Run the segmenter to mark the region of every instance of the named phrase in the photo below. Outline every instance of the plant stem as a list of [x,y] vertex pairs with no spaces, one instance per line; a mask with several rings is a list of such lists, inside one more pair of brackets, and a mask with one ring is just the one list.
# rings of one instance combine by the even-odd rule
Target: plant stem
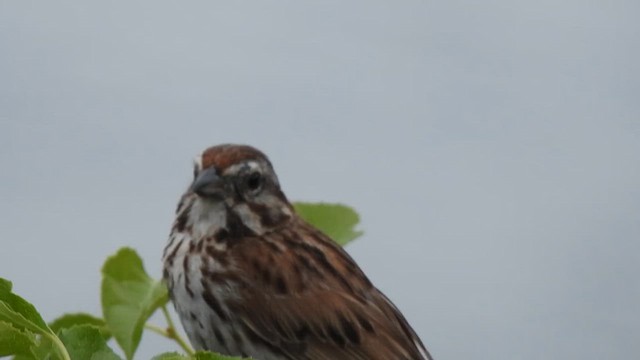
[[44,333],[44,335],[50,338],[55,345],[57,351],[62,358],[64,360],[71,360],[70,356],[65,346],[57,336],[53,334],[48,333]]
[[[180,336],[168,311],[166,305],[163,305],[161,308],[164,315],[166,319],[168,326],[166,330],[163,335],[167,337],[176,341],[185,352],[189,355],[194,355],[195,353],[188,343]],[[149,329],[153,331],[159,332],[150,328]]]
[[164,329],[160,327],[148,323],[146,324],[145,325],[145,329],[149,330],[164,337],[171,338],[170,334]]

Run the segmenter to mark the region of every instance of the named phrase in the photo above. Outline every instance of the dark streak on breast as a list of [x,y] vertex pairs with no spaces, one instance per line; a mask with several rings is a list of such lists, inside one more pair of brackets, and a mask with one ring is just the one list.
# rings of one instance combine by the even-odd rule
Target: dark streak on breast
[[187,255],[185,255],[183,261],[183,270],[185,275],[184,276],[185,281],[184,282],[185,289],[191,298],[193,298],[194,294],[190,287],[190,281],[189,274],[190,276],[189,265],[189,261],[190,257]]
[[214,272],[206,270],[207,269],[203,267],[201,270],[203,274],[203,284],[206,282],[211,284],[218,285],[235,285],[243,287],[247,287],[248,285],[244,279],[239,275],[233,272]]
[[223,336],[220,331],[216,328],[214,328],[214,334],[216,338],[216,339],[220,345],[224,347],[225,345],[225,340]]
[[199,239],[197,241],[196,247],[196,251],[197,253],[201,253],[204,245],[205,240]]
[[212,293],[206,290],[206,284],[204,284],[204,278],[203,281],[203,286],[205,286],[205,290],[201,293],[204,300],[207,304],[216,314],[221,320],[226,322],[228,319],[227,315],[222,308],[222,307],[218,301]]
[[174,229],[179,232],[183,232],[185,231],[189,216],[191,207],[191,203],[187,205],[187,206],[184,210],[180,212],[176,219],[174,223]]
[[178,250],[181,246],[182,244],[182,240],[176,244],[174,248],[167,258],[166,261],[166,263],[170,266],[174,265],[173,264],[173,261],[176,255]]

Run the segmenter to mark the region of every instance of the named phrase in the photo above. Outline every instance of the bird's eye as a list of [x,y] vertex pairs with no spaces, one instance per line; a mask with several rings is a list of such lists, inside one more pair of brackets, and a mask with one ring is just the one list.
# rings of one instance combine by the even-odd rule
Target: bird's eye
[[247,188],[251,191],[254,192],[260,189],[262,185],[263,181],[261,174],[257,172],[253,172],[247,177],[246,184]]

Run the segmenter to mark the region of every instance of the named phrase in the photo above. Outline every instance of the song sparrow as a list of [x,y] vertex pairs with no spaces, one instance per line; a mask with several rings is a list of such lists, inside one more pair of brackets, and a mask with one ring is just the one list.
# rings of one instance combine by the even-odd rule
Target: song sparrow
[[297,216],[281,190],[271,163],[263,153],[253,147],[238,145],[220,145],[206,149],[196,161],[193,182],[178,204],[175,221],[164,254],[164,277],[169,287],[172,300],[193,347],[229,355],[248,356],[258,359],[431,359],[430,355],[403,316],[387,297],[374,287],[348,254],[325,235]]

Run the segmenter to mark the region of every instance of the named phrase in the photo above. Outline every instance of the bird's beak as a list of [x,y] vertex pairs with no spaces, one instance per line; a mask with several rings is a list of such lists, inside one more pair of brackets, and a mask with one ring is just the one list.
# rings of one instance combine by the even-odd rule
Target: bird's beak
[[215,168],[209,168],[201,171],[192,184],[190,190],[196,194],[201,197],[222,197],[224,189],[224,182],[221,177],[217,175]]

